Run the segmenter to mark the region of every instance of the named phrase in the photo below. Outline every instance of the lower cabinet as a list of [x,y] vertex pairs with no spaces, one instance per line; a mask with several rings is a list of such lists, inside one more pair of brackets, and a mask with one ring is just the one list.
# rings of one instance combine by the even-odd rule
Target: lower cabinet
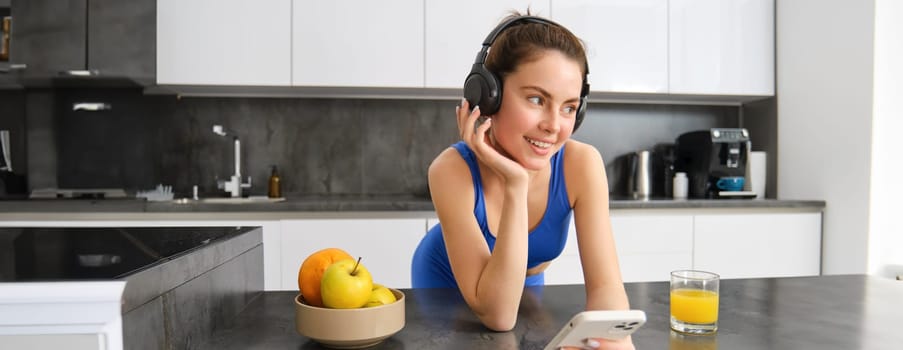
[[318,250],[331,247],[343,249],[354,257],[362,257],[361,262],[372,275],[374,282],[393,288],[411,288],[410,272],[413,253],[425,232],[425,220],[419,217],[411,219],[312,219],[282,220],[281,258],[282,274],[281,285],[283,290],[298,290],[297,281],[298,271],[305,258]]
[[[692,245],[693,231],[693,217],[689,215],[672,215],[620,214],[612,212],[611,223],[621,270],[623,282],[667,281],[670,271],[681,268],[691,268],[693,259]],[[548,268],[545,275],[546,284],[581,284],[584,280],[576,237],[576,231],[572,220],[566,247],[562,253]]]
[[617,248],[622,277],[625,282],[668,281],[671,271],[679,269],[688,269],[693,267],[693,237],[694,231],[693,216],[687,215],[670,215],[664,214],[655,216],[637,215],[612,214],[611,219],[613,233]]
[[[822,213],[818,212],[716,213],[668,213],[661,211],[644,211],[611,212],[611,223],[621,270],[624,282],[668,281],[671,271],[681,269],[698,269],[718,273],[723,279],[769,277],[812,276],[820,274],[821,228]],[[567,244],[562,254],[546,269],[546,284],[583,284],[583,275],[573,222]]]
[[696,215],[693,246],[694,256],[694,268],[718,273],[723,279],[738,278],[808,276],[820,275],[820,266],[822,219],[819,213],[785,213],[776,214]]

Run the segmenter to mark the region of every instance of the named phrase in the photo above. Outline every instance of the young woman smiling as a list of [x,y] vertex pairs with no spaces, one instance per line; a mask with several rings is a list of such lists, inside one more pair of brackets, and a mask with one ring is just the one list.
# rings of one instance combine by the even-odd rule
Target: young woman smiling
[[[586,290],[587,310],[628,309],[629,305],[621,277],[609,217],[607,180],[601,155],[593,146],[571,139],[572,133],[581,121],[585,107],[587,66],[585,52],[580,40],[564,27],[538,17],[514,15],[504,20],[483,45],[492,46],[485,58],[485,69],[498,77],[501,101],[497,111],[484,112],[465,98],[455,110],[461,140],[439,154],[430,166],[428,175],[432,200],[441,224],[433,227],[420,243],[413,258],[412,279],[414,288],[445,287],[458,288],[469,306],[487,328],[506,332],[514,327],[524,286],[544,284],[543,272],[564,248],[572,214],[574,219]],[[633,349],[632,341],[628,338],[617,342],[603,342],[602,347],[612,349]]]

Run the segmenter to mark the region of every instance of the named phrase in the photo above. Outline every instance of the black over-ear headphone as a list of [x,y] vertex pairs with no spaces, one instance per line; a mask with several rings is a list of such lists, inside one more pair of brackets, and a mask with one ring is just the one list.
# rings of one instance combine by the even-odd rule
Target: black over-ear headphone
[[[487,36],[482,45],[482,49],[478,53],[472,68],[465,81],[464,88],[464,96],[471,107],[479,106],[482,115],[492,115],[499,110],[502,98],[502,82],[497,75],[485,68],[485,62],[489,49],[499,34],[507,28],[523,22],[537,23],[563,27],[555,22],[544,18],[532,16],[518,16],[501,23]],[[586,109],[586,101],[589,90],[589,85],[587,79],[589,72],[587,60],[583,77],[579,106],[576,112],[574,131],[579,127],[583,120]]]

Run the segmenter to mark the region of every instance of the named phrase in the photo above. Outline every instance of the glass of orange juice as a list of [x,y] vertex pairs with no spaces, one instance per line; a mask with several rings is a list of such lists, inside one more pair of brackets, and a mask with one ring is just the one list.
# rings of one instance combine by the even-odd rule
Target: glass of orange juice
[[671,272],[670,287],[670,325],[673,330],[687,334],[714,334],[717,330],[719,303],[719,275],[710,272],[691,270],[679,270]]

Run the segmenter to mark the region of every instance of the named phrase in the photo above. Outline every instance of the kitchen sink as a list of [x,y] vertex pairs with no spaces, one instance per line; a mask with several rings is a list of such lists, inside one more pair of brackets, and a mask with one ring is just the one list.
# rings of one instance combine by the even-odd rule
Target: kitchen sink
[[250,196],[252,197],[226,198],[219,197],[203,198],[199,199],[199,200],[183,199],[176,200],[177,203],[184,204],[194,203],[215,204],[239,204],[262,203],[272,203],[285,201],[285,197],[275,198],[271,198],[263,196]]

